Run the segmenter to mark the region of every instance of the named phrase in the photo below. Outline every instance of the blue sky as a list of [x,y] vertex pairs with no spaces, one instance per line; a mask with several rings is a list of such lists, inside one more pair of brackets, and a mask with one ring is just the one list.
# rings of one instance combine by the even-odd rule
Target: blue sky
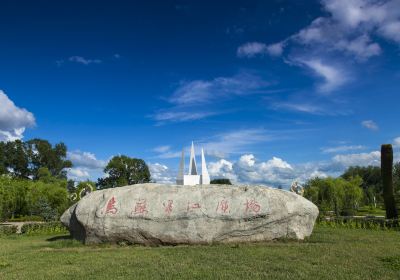
[[0,33],[2,37],[0,59],[0,140],[43,138],[55,143],[62,141],[69,147],[69,158],[76,164],[68,176],[80,180],[98,178],[105,163],[114,155],[122,154],[145,159],[151,168],[153,179],[166,183],[174,181],[179,162],[180,149],[189,147],[191,141],[206,150],[211,177],[227,177],[236,182],[288,186],[295,179],[302,181],[314,176],[337,176],[349,165],[379,165],[379,148],[381,143],[394,143],[397,160],[400,143],[399,117],[400,61],[400,1],[326,0],[322,1],[177,1],[147,1],[143,3],[123,1],[1,1]]

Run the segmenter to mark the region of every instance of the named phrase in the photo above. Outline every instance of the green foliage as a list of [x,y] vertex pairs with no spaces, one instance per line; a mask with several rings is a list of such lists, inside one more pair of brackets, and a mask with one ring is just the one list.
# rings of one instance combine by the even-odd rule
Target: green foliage
[[397,225],[397,221],[395,220],[376,219],[370,218],[355,218],[340,217],[336,218],[324,219],[319,219],[317,222],[319,226],[322,226],[334,228],[362,229],[377,230],[392,230],[399,231],[400,229]]
[[103,172],[109,176],[99,179],[97,185],[99,189],[119,187],[122,186],[142,183],[146,183],[150,182],[150,174],[149,169],[147,165],[142,159],[130,158],[126,156],[122,155],[113,157],[108,163]]
[[53,147],[47,140],[39,139],[32,139],[27,142],[29,156],[30,156],[32,168],[32,174],[36,180],[39,177],[41,168],[46,167],[52,176],[60,178],[66,179],[66,173],[65,169],[72,167],[72,163],[68,160],[66,160],[67,148],[65,144],[61,142],[57,144]]
[[393,167],[393,182],[394,192],[400,194],[400,162],[397,162]]
[[393,182],[393,150],[392,145],[388,144],[381,145],[381,172],[383,187],[383,196],[385,205],[386,213],[386,217],[389,219],[395,219],[399,217],[397,211],[394,197]]
[[44,219],[44,221],[53,221],[57,219],[57,213],[56,209],[52,208],[49,203],[45,198],[41,197],[41,199],[40,197],[36,203],[35,203],[33,211],[34,214],[38,215]]
[[17,226],[4,225],[0,225],[0,236],[5,235],[9,235],[16,234],[17,232]]
[[320,178],[315,178],[308,181],[305,186],[304,196],[318,206],[321,212],[333,211],[338,216],[341,214],[352,214],[358,207],[363,197],[363,193],[360,187],[362,180],[360,177],[355,177],[348,181],[342,178],[329,178],[324,179]]
[[232,185],[231,181],[229,179],[223,178],[219,178],[211,180],[211,182],[209,183],[214,184],[221,184]]
[[19,216],[21,217],[7,219],[8,222],[40,222],[44,221],[43,217],[35,215],[31,215],[33,216]]
[[79,182],[79,184],[75,187],[70,196],[71,201],[75,203],[77,201],[78,201],[85,196],[92,192],[97,190],[96,187],[96,183],[88,180],[87,181]]
[[24,234],[28,235],[43,234],[53,234],[68,233],[68,231],[65,226],[64,226],[59,222],[50,222],[46,223],[28,223],[23,225],[21,229],[21,233]]
[[4,166],[3,170],[4,174],[10,173],[12,176],[20,178],[27,178],[31,175],[31,171],[29,167],[29,155],[27,146],[24,142],[20,140],[19,140],[2,143],[2,147],[4,160]]
[[66,160],[67,147],[62,143],[58,143],[53,147],[48,141],[40,139],[33,139],[26,142],[19,140],[0,143],[0,174],[11,174],[13,177],[26,179],[30,178],[37,179],[41,178],[45,180],[51,177],[61,178],[66,179],[66,168],[72,167],[72,163],[68,160]]
[[55,180],[54,182],[48,183],[41,181],[35,181],[24,179],[18,179],[7,176],[0,176],[0,220],[4,220],[20,216],[33,215],[38,215],[45,219],[55,219],[62,214],[69,205],[68,194],[66,188],[66,180]]
[[364,203],[370,205],[374,204],[374,196],[377,201],[381,200],[382,188],[381,171],[380,167],[374,166],[360,167],[362,166],[351,166],[340,176],[347,180],[349,180],[354,177],[358,176],[362,178],[362,182],[361,186],[363,190],[364,194]]

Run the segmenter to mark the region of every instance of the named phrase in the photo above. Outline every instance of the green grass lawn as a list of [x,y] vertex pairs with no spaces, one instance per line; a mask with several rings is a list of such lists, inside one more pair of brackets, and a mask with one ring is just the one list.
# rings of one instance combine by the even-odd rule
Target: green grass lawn
[[0,238],[0,279],[86,279],[225,279],[394,279],[400,279],[400,232],[390,231],[346,229],[337,229],[317,227],[311,238],[303,242],[281,241],[253,244],[201,246],[150,247],[111,245],[85,246],[65,236],[13,236]]

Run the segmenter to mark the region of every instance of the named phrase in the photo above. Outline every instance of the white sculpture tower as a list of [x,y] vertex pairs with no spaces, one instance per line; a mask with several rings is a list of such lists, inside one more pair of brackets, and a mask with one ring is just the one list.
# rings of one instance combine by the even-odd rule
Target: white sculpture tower
[[203,148],[201,155],[202,159],[201,168],[201,175],[198,175],[196,162],[195,155],[194,145],[192,141],[190,156],[189,167],[189,171],[187,175],[184,174],[185,165],[184,150],[182,150],[182,154],[176,183],[179,185],[191,185],[210,184],[210,179],[206,164]]
[[211,184],[210,183],[210,177],[207,169],[206,162],[204,154],[204,150],[202,148],[201,152],[202,160],[202,166],[201,171],[202,171],[200,180],[201,178],[200,184],[205,185]]

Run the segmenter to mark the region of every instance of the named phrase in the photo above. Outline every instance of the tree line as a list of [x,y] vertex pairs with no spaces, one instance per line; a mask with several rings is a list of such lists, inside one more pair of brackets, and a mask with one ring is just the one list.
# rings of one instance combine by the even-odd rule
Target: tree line
[[[382,178],[381,167],[375,166],[369,166],[365,167],[357,166],[350,166],[343,174],[337,178],[327,177],[329,178],[313,178],[307,181],[304,187],[304,196],[317,205],[320,210],[321,214],[332,212],[338,216],[354,215],[360,207],[365,206],[371,209],[376,208],[385,208],[384,197],[385,191]],[[400,203],[400,162],[396,162],[391,168],[391,176],[393,184],[393,191],[398,207]]]
[[49,141],[41,139],[33,139],[25,142],[20,140],[5,142],[0,142],[0,221],[18,218],[27,216],[45,220],[55,220],[73,203],[87,193],[88,187],[92,190],[117,187],[127,185],[150,182],[151,178],[149,169],[144,160],[121,155],[113,157],[104,169],[105,177],[99,179],[95,182],[88,181],[84,182],[77,182],[67,179],[67,171],[74,166],[71,161],[67,159],[67,146],[63,143],[58,143],[53,146]]
[[[46,220],[56,218],[69,206],[88,192],[94,190],[151,182],[150,170],[144,160],[130,157],[123,155],[113,157],[107,164],[103,170],[106,175],[96,181],[75,182],[67,179],[67,169],[73,167],[72,162],[67,159],[67,147],[63,142],[53,145],[46,140],[40,139],[33,139],[25,142],[20,140],[5,142],[0,142],[0,220],[8,219],[15,217],[36,215]],[[382,181],[381,168],[376,166],[370,166],[364,167],[354,166],[348,168],[339,178],[313,178],[306,182],[304,195],[318,206],[321,212],[333,211],[337,215],[352,215],[362,206],[376,207],[382,205],[384,201],[384,189]],[[392,172],[394,192],[397,196],[396,201],[400,202],[400,163],[395,163]],[[212,184],[230,184],[229,179],[213,179]]]

